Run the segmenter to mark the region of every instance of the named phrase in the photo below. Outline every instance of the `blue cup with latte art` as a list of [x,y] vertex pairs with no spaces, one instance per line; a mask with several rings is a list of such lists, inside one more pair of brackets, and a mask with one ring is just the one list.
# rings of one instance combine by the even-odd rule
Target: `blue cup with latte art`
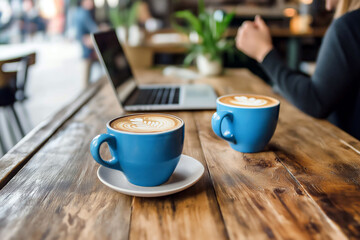
[[[156,186],[166,182],[170,177],[174,171],[180,159],[182,153],[184,140],[184,124],[183,120],[173,115],[153,113],[136,114],[120,117],[112,120],[107,123],[107,133],[101,134],[95,137],[92,141],[90,147],[91,154],[96,162],[106,167],[122,171],[130,183],[141,186]],[[100,146],[106,142],[108,145],[112,158],[107,161],[102,159],[99,153]]]
[[270,97],[250,94],[234,94],[220,97],[217,100],[217,109],[212,118],[212,128],[216,135],[229,142],[230,146],[237,151],[247,153],[252,153],[262,151],[271,139],[276,129],[278,119],[280,104],[279,100]]

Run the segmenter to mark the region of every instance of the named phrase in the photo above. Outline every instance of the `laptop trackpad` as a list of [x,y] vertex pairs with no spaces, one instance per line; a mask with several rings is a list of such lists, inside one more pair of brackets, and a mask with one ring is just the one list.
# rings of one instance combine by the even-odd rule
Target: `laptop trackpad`
[[185,90],[184,98],[182,99],[184,100],[183,104],[185,107],[196,108],[200,109],[203,108],[216,108],[216,95],[213,89],[213,88],[208,85],[202,84],[196,84],[194,85],[184,86]]
[[188,98],[204,98],[204,97],[212,95],[211,92],[212,94],[211,88],[205,85],[193,85],[189,86],[186,86],[185,93],[185,97]]

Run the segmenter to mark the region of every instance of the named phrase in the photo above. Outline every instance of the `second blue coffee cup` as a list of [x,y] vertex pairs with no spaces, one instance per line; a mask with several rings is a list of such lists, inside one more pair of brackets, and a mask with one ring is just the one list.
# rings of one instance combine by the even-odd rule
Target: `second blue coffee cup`
[[230,146],[235,150],[240,152],[249,153],[259,152],[264,149],[274,134],[277,124],[279,112],[280,102],[274,98],[266,97],[274,101],[273,105],[266,107],[245,107],[227,104],[219,101],[222,98],[232,96],[227,94],[227,96],[223,96],[217,99],[217,109],[212,118],[212,129],[218,136],[229,142]]

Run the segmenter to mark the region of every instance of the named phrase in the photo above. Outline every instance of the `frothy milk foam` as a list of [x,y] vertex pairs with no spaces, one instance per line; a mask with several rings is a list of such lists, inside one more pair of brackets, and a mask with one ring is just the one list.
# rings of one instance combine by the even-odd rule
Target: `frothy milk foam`
[[237,106],[245,108],[260,108],[278,105],[279,101],[273,98],[265,96],[243,94],[239,94],[237,95],[225,96],[220,98],[219,101],[222,103],[234,106]]
[[136,133],[150,133],[163,132],[175,129],[182,125],[182,121],[177,118],[167,115],[149,113],[151,114],[140,114],[121,117],[111,122],[110,125],[113,128],[117,130]]

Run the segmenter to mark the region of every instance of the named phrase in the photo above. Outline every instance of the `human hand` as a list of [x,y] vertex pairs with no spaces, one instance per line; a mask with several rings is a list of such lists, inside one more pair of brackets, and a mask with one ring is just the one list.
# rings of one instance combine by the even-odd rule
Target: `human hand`
[[259,62],[262,62],[264,58],[270,51],[273,47],[270,32],[268,27],[260,16],[256,16],[254,22],[249,21],[245,21],[238,30],[236,38],[236,47],[250,57],[253,58]]

